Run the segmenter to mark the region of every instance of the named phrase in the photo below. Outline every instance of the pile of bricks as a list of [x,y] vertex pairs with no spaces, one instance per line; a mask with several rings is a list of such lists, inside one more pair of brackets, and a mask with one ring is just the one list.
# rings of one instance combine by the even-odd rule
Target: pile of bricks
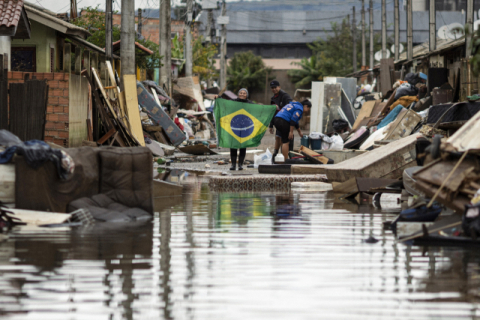
[[28,75],[29,79],[46,80],[49,87],[47,108],[46,113],[45,136],[44,140],[48,142],[52,142],[61,146],[68,147],[69,135],[69,73],[40,73],[18,72],[14,71],[12,72],[8,72],[8,79],[9,83],[23,83],[26,75]]

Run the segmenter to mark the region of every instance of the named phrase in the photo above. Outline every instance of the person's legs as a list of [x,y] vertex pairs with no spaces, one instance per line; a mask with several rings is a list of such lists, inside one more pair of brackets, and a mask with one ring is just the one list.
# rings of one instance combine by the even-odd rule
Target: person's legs
[[[272,156],[272,164],[276,163],[275,162],[275,158],[278,153],[279,149],[282,148],[281,152],[284,155],[285,159],[288,159],[289,144],[289,140],[288,138],[290,130],[290,124],[285,120],[280,118],[276,118],[274,122],[274,124],[277,130],[277,134],[275,144],[276,147],[275,152]],[[286,143],[287,147],[286,151],[284,151],[285,145]],[[277,148],[278,145],[278,150]]]
[[285,160],[290,158],[288,156],[290,148],[290,144],[289,142],[282,144],[282,153],[284,157]]
[[243,170],[243,165],[246,155],[246,148],[242,148],[241,150],[240,148],[239,160],[238,164],[239,164],[238,168],[240,169],[238,170]]
[[275,158],[277,155],[282,145],[281,141],[281,137],[280,137],[276,135],[275,137],[274,152],[272,156],[272,164],[274,164]]
[[231,147],[230,152],[230,153],[232,165],[230,169],[230,170],[234,170],[236,169],[237,157],[237,149],[232,149]]

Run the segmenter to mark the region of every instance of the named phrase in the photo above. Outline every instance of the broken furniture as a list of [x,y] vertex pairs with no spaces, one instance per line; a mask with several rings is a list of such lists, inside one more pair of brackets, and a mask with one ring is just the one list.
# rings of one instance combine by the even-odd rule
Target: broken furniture
[[99,148],[81,147],[64,150],[73,158],[75,165],[75,172],[66,180],[60,180],[53,164],[47,161],[36,170],[28,166],[24,158],[20,156],[16,158],[15,168],[16,172],[15,199],[16,207],[20,209],[59,212],[70,212],[78,208],[89,208],[93,213],[98,212],[100,217],[106,212],[102,209],[111,209],[119,212],[126,211],[125,207],[139,209],[135,215],[130,212],[126,213],[130,218],[138,219],[138,212],[144,213],[153,214],[152,186],[153,172],[153,162],[152,155],[149,149],[144,147],[126,148],[104,147]]

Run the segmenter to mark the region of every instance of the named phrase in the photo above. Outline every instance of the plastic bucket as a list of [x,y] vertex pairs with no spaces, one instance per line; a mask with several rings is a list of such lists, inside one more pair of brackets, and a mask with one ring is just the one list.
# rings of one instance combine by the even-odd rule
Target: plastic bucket
[[322,146],[322,139],[311,139],[310,137],[310,141],[311,149],[314,150],[321,150]]
[[304,135],[301,139],[301,145],[308,148],[309,146],[309,137],[306,135]]

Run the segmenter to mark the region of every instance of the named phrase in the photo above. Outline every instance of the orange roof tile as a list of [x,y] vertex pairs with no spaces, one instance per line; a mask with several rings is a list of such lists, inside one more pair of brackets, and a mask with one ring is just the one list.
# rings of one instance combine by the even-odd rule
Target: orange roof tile
[[7,26],[5,27],[17,26],[20,19],[21,13],[23,6],[23,0],[0,0],[0,26]]

